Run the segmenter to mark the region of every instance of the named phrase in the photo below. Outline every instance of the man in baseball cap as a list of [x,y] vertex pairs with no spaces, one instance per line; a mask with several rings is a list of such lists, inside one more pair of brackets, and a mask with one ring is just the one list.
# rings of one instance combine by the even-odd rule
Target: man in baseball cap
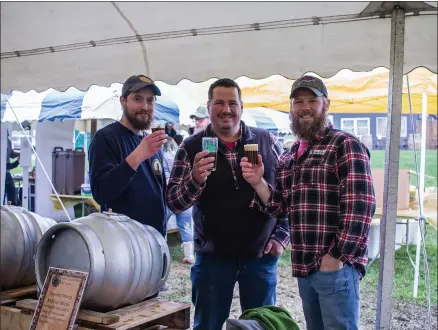
[[366,273],[368,235],[376,204],[370,166],[370,154],[366,147],[354,136],[348,133],[334,128],[327,120],[327,114],[330,103],[326,86],[320,79],[312,76],[303,76],[294,82],[290,95],[290,107],[291,129],[298,139],[291,148],[283,154],[276,170],[276,188],[269,187],[262,178],[263,166],[254,167],[248,162],[241,162],[243,177],[254,187],[268,214],[280,217],[287,216],[293,229],[292,266],[292,274],[297,280],[308,330],[331,329],[359,329],[360,290],[359,283]]
[[190,117],[195,123],[194,134],[195,134],[206,128],[210,122],[207,108],[204,106],[199,106],[195,112]]
[[141,223],[156,228],[165,238],[167,230],[167,216],[166,202],[164,198],[167,184],[163,167],[163,157],[161,149],[168,139],[164,130],[158,130],[148,135],[145,131],[149,129],[154,116],[156,96],[161,94],[160,90],[149,77],[142,75],[136,75],[128,78],[122,88],[120,103],[123,113],[122,118],[98,130],[94,136],[89,149],[89,173],[91,189],[94,198],[104,211],[111,209],[116,213],[125,215]]
[[312,91],[317,97],[326,96],[324,97],[328,98],[328,94],[327,89],[324,83],[321,79],[311,76],[303,76],[295,81],[292,86],[290,97],[292,99],[295,93],[295,92],[301,88],[308,89]]
[[[306,75],[298,79],[293,83],[290,94],[291,104],[290,119],[291,117],[291,130],[300,140],[311,141],[315,138],[317,134],[322,132],[326,125],[328,108],[330,103],[326,86],[321,79],[311,76]],[[321,102],[321,109],[315,105]]]
[[122,90],[122,96],[126,97],[130,92],[136,92],[147,87],[151,88],[151,89],[156,96],[161,96],[161,92],[159,88],[157,87],[152,79],[144,75],[135,75],[128,78],[123,85]]

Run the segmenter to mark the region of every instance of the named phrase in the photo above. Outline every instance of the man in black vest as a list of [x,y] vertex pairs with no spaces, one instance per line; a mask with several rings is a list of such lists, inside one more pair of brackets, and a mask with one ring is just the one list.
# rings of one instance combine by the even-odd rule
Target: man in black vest
[[[244,144],[257,144],[264,161],[265,170],[264,179],[274,185],[276,168],[282,149],[276,138],[266,130],[247,126],[241,119],[243,109],[240,87],[231,79],[219,79],[211,85],[208,94],[208,111],[211,123],[207,128],[186,139],[181,145],[176,155],[167,191],[167,201],[170,208],[175,213],[182,212],[193,205],[193,215],[195,228],[194,238],[196,261],[191,270],[192,290],[192,300],[195,307],[194,330],[220,330],[229,315],[235,283],[239,282],[240,298],[242,311],[252,308],[276,304],[277,265],[278,259],[289,242],[289,226],[285,219],[276,219],[265,214],[259,203],[255,203],[255,191],[243,178],[239,164],[244,155]],[[219,141],[217,159],[208,156],[208,152],[202,152],[202,137],[217,137]],[[216,171],[209,171],[216,163]]]

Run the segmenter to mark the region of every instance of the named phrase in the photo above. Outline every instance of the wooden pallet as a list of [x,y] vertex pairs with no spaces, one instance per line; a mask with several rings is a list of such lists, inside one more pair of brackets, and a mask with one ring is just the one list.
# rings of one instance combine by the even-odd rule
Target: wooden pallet
[[[76,322],[78,330],[100,329],[101,330],[136,330],[145,329],[154,330],[163,329],[170,330],[190,328],[190,304],[186,303],[174,302],[158,298],[157,298],[106,313],[102,313],[80,309],[77,316]],[[32,318],[37,304],[37,300],[31,299],[24,299],[16,302],[15,306],[1,306],[1,330],[25,330],[29,329]]]
[[37,298],[37,293],[36,285],[31,286],[13,289],[2,291],[0,291],[0,305],[11,305],[15,303],[17,301],[22,300],[26,298],[30,298],[33,299]]

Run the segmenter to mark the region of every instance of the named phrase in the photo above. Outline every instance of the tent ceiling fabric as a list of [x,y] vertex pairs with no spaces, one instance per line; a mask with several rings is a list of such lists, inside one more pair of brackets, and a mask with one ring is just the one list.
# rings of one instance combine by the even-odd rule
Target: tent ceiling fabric
[[[294,79],[310,70],[324,77],[332,76],[345,67],[355,71],[368,71],[379,66],[389,67],[390,15],[383,19],[371,12],[390,9],[387,2],[371,6],[366,2],[126,2],[1,2],[1,92],[55,89],[64,90],[71,86],[86,91],[90,85],[110,86],[113,82],[122,82],[131,74],[144,73],[169,84],[176,84],[183,79],[199,82],[214,77],[231,77],[247,76],[256,79],[278,74]],[[405,41],[405,74],[418,66],[424,66],[437,73],[437,27],[436,2],[425,5],[426,10],[432,5],[433,11],[424,11],[417,16],[407,13]]]

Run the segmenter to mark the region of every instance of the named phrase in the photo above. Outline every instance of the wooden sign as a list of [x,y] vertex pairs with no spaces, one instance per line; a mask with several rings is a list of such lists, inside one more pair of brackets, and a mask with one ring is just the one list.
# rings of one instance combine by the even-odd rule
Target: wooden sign
[[44,285],[31,323],[30,330],[68,330],[73,329],[76,318],[87,282],[88,273],[84,272],[70,270],[50,267],[44,283]]

